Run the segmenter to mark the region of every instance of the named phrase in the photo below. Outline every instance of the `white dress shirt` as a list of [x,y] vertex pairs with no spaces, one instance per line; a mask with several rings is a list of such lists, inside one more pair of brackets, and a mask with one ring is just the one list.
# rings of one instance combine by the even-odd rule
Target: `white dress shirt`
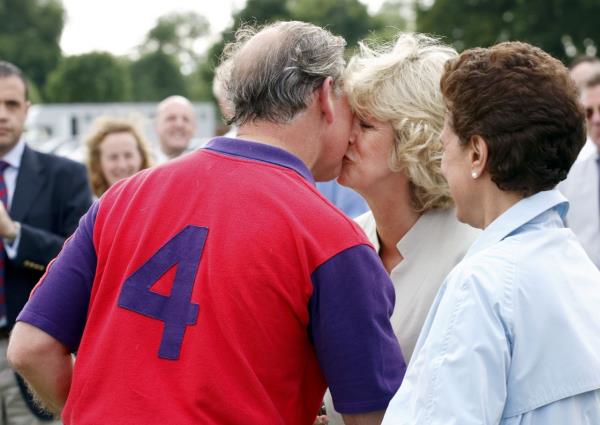
[[598,162],[598,150],[594,154],[590,154],[581,159],[576,161],[572,167],[566,180],[558,186],[561,191],[569,201],[570,206],[566,218],[567,225],[571,228],[596,266],[600,268],[600,176]]
[[[0,159],[10,165],[4,170],[4,179],[7,190],[7,211],[10,211],[10,209],[16,186],[16,182],[21,163],[22,158],[25,147],[25,140],[21,139],[10,151],[0,158]],[[16,257],[20,238],[20,231],[18,231],[15,239],[11,242],[4,240],[4,245],[7,256],[12,259]]]

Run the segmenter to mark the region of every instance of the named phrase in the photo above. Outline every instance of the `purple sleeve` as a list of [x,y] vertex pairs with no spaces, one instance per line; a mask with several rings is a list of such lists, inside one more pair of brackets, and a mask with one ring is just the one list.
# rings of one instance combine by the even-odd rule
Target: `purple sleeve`
[[73,352],[77,350],[82,335],[86,320],[89,301],[96,268],[96,255],[93,243],[93,236],[94,224],[98,209],[97,201],[82,218],[76,231],[65,243],[59,255],[49,266],[46,273],[34,290],[29,300],[17,318],[18,321],[26,322],[44,331],[62,343]]
[[363,413],[385,409],[401,383],[406,369],[406,365],[389,319],[393,311],[395,299],[393,286],[375,251],[366,245],[359,245],[341,252],[320,266],[312,275],[313,295],[310,301],[310,330],[319,360],[331,392],[335,407],[341,413]]

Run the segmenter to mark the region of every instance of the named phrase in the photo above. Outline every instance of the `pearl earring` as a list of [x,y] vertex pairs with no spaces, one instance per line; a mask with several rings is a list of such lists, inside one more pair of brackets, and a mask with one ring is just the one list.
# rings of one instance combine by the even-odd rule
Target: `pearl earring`
[[479,176],[478,175],[476,171],[472,171],[471,175],[473,179],[475,179]]

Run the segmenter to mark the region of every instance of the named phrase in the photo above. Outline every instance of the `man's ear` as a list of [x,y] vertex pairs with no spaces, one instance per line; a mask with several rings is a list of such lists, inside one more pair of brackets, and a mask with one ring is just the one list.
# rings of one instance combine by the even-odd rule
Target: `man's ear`
[[468,144],[471,151],[470,153],[471,169],[474,174],[475,172],[477,176],[481,176],[485,170],[488,158],[488,146],[486,141],[482,137],[478,135],[473,135],[470,139]]
[[329,124],[333,123],[334,119],[334,101],[335,91],[334,82],[332,77],[327,77],[319,88],[318,91],[318,100],[321,112],[325,119]]

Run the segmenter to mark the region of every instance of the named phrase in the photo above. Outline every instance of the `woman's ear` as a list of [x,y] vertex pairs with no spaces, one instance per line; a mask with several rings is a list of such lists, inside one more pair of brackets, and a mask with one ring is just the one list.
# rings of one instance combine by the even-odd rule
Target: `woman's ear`
[[470,149],[470,158],[472,174],[473,178],[476,178],[480,176],[485,172],[488,155],[488,148],[487,143],[482,137],[478,135],[473,135],[469,140],[468,145]]

